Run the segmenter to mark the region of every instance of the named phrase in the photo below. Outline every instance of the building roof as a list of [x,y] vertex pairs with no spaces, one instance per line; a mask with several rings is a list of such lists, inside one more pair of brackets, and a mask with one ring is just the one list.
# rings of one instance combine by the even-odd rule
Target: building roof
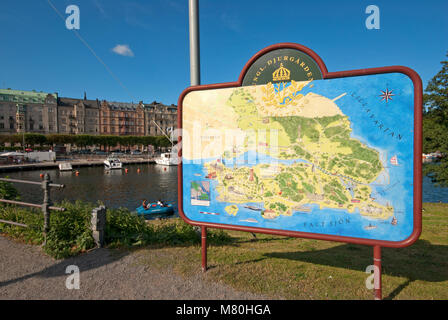
[[58,100],[58,106],[73,106],[81,102],[87,107],[92,108],[98,108],[98,106],[99,102],[96,100],[87,100],[68,98],[64,97],[60,97]]
[[139,105],[140,104],[121,102],[107,101],[107,103],[113,111],[114,110],[133,111],[135,111]]
[[7,101],[21,103],[44,103],[46,98],[50,93],[53,97],[57,99],[57,93],[51,93],[32,91],[19,90],[5,89],[0,89],[0,101]]

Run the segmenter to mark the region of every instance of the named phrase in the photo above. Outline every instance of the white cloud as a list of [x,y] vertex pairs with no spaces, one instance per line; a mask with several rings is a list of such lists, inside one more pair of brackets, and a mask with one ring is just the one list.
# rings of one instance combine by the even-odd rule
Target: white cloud
[[129,45],[122,45],[118,44],[111,50],[115,53],[119,55],[131,57],[134,57],[134,53],[133,52],[129,47]]

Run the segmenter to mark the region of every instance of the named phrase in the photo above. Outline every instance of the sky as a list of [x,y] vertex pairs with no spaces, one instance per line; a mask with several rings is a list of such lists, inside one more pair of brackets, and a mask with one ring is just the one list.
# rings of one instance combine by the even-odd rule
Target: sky
[[[176,104],[180,93],[190,85],[188,17],[188,0],[148,0],[142,1],[104,0],[0,0],[0,88],[56,92],[63,97],[81,98],[87,92],[87,98],[123,102],[156,101],[168,104]],[[425,89],[427,83],[441,68],[440,61],[445,60],[448,49],[448,0],[338,0],[317,0],[311,1],[289,0],[199,0],[201,84],[206,84],[236,81],[244,65],[255,53],[272,44],[283,42],[293,42],[307,46],[320,56],[330,72],[364,68],[401,65],[414,69],[421,77]],[[80,11],[80,30],[68,30],[65,21],[71,14],[65,12],[69,5],[76,5]],[[366,19],[371,15],[365,11],[370,4],[379,7],[380,29],[366,29]]]

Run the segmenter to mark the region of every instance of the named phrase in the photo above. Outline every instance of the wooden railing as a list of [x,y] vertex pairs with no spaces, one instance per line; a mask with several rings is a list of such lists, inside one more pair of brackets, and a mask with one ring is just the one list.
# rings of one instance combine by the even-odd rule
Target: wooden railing
[[[62,184],[54,184],[50,179],[49,174],[45,174],[42,182],[29,181],[25,180],[14,179],[4,178],[0,178],[0,181],[38,185],[40,185],[43,191],[43,204],[38,204],[30,203],[19,201],[4,199],[0,199],[0,202],[19,205],[24,206],[37,208],[41,208],[44,218],[43,235],[44,233],[44,241],[43,245],[46,245],[47,235],[50,230],[50,210],[60,211],[64,211],[67,209],[53,206],[50,197],[50,189],[53,187],[62,189],[66,186]],[[2,220],[0,218],[0,223],[10,224],[22,227],[29,227],[25,224],[19,223],[18,222]]]

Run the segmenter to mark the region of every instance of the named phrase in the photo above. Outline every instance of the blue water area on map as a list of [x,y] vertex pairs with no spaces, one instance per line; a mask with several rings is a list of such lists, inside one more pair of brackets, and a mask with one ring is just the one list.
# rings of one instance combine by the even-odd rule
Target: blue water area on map
[[[280,216],[274,219],[263,219],[260,211],[252,210],[244,206],[263,207],[263,203],[254,203],[236,204],[239,210],[235,217],[226,213],[225,207],[235,203],[217,201],[216,180],[205,179],[207,173],[203,164],[217,159],[202,159],[202,165],[183,159],[183,209],[189,219],[197,221],[314,233],[390,241],[403,241],[411,235],[413,228],[413,148],[414,126],[414,100],[413,83],[405,74],[393,73],[327,80],[314,80],[311,88],[308,84],[300,93],[304,95],[311,92],[333,99],[345,93],[346,94],[335,101],[344,115],[348,116],[352,130],[351,137],[359,140],[370,148],[378,150],[385,170],[376,181],[371,184],[372,194],[376,201],[384,205],[389,204],[393,206],[397,224],[391,225],[392,217],[386,220],[374,219],[362,215],[357,211],[350,213],[343,209],[326,208],[320,209],[317,204],[304,205],[308,209],[301,212],[294,212],[292,216]],[[261,163],[271,163],[276,161],[285,164],[296,162],[308,162],[302,159],[288,160],[274,159],[265,155],[248,152],[231,161],[227,161],[226,166],[244,166],[248,167]],[[191,181],[201,180],[210,181],[211,199],[209,206],[199,206],[191,205],[190,188]],[[385,90],[392,91],[391,99],[383,99]],[[220,214],[212,215],[201,213],[201,211]],[[397,163],[391,162],[391,158],[396,156]]]

